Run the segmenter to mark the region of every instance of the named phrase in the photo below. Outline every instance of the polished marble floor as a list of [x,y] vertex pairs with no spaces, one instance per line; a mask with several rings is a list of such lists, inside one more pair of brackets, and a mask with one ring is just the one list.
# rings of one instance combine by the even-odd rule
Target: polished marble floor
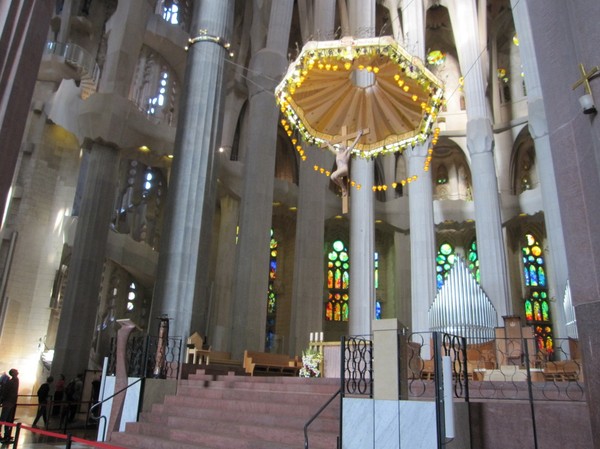
[[[0,445],[0,449],[58,449],[65,448],[67,443],[65,431],[58,428],[60,427],[59,417],[55,416],[50,418],[47,432],[42,421],[38,422],[39,429],[30,429],[37,410],[37,406],[19,405],[16,412],[15,423],[21,423],[22,425],[16,447],[14,443]],[[74,422],[68,425],[67,432],[75,437],[95,442],[97,433],[97,429],[95,425],[86,425],[86,413],[79,413]],[[78,442],[71,442],[71,449],[79,449],[92,448],[93,446]],[[11,436],[15,436],[14,428]]]

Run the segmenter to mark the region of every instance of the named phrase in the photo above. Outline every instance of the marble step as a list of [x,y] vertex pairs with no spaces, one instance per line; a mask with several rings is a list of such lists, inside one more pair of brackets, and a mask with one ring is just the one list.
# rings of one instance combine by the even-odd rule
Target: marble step
[[[295,428],[272,426],[259,426],[242,422],[202,420],[169,416],[165,424],[159,426],[154,423],[144,422],[132,423],[127,425],[127,432],[164,438],[166,433],[172,441],[187,443],[194,442],[214,448],[223,449],[235,447],[246,447],[241,442],[261,442],[272,445],[279,445],[283,447],[290,445],[297,448],[302,447],[304,442],[303,426]],[[310,428],[309,435],[311,448],[318,449],[334,448],[337,440],[337,432],[323,432]]]
[[[167,422],[170,417],[176,417],[186,419],[190,419],[198,421],[203,420],[217,420],[225,422],[229,422],[251,424],[259,426],[272,426],[284,428],[291,428],[302,429],[311,416],[292,416],[271,414],[249,413],[216,408],[212,409],[198,408],[166,407],[162,405],[156,405],[151,413],[144,413],[140,415],[140,422],[150,422],[158,425],[162,425]],[[339,406],[330,413],[323,412],[311,425],[309,429],[316,431],[339,432]],[[313,414],[319,409],[316,407]],[[333,407],[332,403],[329,407]]]

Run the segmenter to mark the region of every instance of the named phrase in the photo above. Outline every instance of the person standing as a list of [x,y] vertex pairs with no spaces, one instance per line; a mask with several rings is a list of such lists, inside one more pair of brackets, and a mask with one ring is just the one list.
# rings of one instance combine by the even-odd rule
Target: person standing
[[52,411],[52,415],[55,416],[59,415],[63,405],[62,401],[64,400],[65,382],[65,375],[61,373],[58,379],[55,384],[54,401],[54,406]]
[[48,414],[47,407],[48,399],[50,391],[50,385],[54,380],[52,376],[49,376],[46,381],[39,387],[37,392],[38,402],[38,408],[36,416],[33,422],[32,427],[36,428],[38,422],[40,418],[43,418],[45,428],[49,427],[48,426]]
[[[0,415],[0,421],[8,423],[13,423],[14,421],[17,403],[19,386],[18,370],[13,368],[8,373],[11,378],[5,384],[2,389],[2,395],[1,399],[2,411]],[[2,443],[7,443],[11,442],[12,426],[4,425],[4,436],[0,441]]]

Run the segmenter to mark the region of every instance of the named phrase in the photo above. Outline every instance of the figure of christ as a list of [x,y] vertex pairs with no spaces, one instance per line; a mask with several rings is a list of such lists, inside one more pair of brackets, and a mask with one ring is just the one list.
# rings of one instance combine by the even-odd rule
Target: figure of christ
[[[360,130],[357,135],[353,143],[349,146],[340,142],[340,146],[336,153],[336,170],[331,174],[330,179],[340,187],[342,192],[342,197],[348,196],[348,182],[347,178],[349,174],[349,166],[351,153],[354,148],[363,134],[363,130]],[[329,142],[325,142],[331,151],[335,152],[334,147]]]

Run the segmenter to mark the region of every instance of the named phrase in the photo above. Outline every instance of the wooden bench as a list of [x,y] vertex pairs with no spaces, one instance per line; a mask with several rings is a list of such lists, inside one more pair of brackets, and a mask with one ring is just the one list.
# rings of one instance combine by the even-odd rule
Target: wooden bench
[[567,360],[563,361],[551,361],[546,363],[542,370],[545,381],[578,381],[580,377],[580,373],[581,369],[579,364],[573,360]]
[[250,351],[246,350],[244,353],[243,366],[246,372],[251,376],[258,375],[270,375],[297,376],[302,365],[298,357],[290,358],[288,355]]

